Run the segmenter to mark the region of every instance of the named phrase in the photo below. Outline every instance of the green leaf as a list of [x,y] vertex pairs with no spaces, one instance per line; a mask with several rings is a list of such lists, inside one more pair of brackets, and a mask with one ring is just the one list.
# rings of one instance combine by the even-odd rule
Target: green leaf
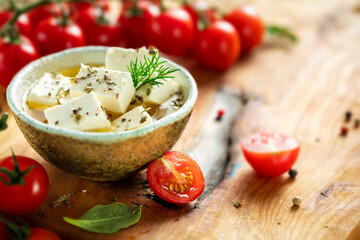
[[85,212],[85,214],[78,219],[74,219],[66,217],[63,217],[63,220],[71,224],[91,232],[102,233],[115,233],[121,229],[126,228],[138,222],[141,216],[141,206],[137,207],[133,206],[129,206],[119,202],[106,205],[98,205]]
[[0,131],[7,129],[8,125],[7,126],[8,113],[5,112],[0,119]]
[[269,25],[265,27],[267,28],[266,29],[269,34],[273,36],[279,37],[283,37],[288,39],[292,42],[297,42],[298,40],[297,36],[288,29],[284,27],[273,25]]

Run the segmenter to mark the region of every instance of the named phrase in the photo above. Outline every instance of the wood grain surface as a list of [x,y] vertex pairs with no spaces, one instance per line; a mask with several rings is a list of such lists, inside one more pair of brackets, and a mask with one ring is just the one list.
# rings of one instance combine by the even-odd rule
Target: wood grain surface
[[[266,22],[288,26],[296,32],[300,40],[295,46],[269,38],[265,43],[250,55],[241,59],[228,71],[216,74],[198,67],[192,59],[173,59],[189,69],[198,83],[199,95],[195,110],[185,131],[174,149],[187,152],[198,161],[206,176],[207,190],[198,202],[181,207],[167,204],[156,198],[148,187],[144,171],[127,180],[106,184],[86,181],[58,170],[46,162],[30,148],[11,117],[8,130],[0,132],[0,158],[10,155],[10,145],[16,153],[34,158],[44,165],[49,175],[51,187],[47,199],[38,211],[22,217],[33,226],[40,226],[53,230],[65,239],[360,239],[360,129],[353,129],[353,122],[344,124],[344,112],[351,110],[355,118],[360,118],[360,2],[353,0],[292,0],[247,1],[226,0],[213,2],[222,12],[238,4],[250,4],[256,7]],[[300,157],[294,167],[299,172],[295,180],[290,179],[287,174],[276,178],[268,178],[257,175],[246,162],[241,152],[240,141],[245,136],[260,131],[280,132],[297,137],[301,143]],[[77,218],[94,205],[111,203],[114,197],[126,204],[143,205],[142,217],[136,225],[115,234],[103,235],[90,233],[63,222],[61,216]],[[77,192],[70,198],[71,208],[60,205],[55,209],[50,206],[60,196],[70,192]],[[291,199],[298,195],[304,199],[300,207],[293,207]],[[225,109],[225,115],[221,122],[214,121],[219,108]],[[340,128],[344,125],[350,129],[346,137],[339,137]],[[5,98],[1,96],[2,111],[8,111]],[[242,206],[238,209],[233,206],[234,201],[242,201]],[[46,211],[47,217],[39,216],[39,210]]]

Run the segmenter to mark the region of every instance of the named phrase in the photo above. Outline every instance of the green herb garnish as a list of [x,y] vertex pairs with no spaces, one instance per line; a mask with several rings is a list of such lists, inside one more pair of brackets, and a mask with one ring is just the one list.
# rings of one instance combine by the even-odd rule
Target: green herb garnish
[[170,78],[175,78],[169,75],[179,70],[180,69],[172,69],[169,67],[165,67],[164,64],[168,61],[161,61],[160,58],[161,56],[156,53],[151,56],[151,58],[144,56],[144,62],[140,61],[136,57],[135,62],[131,60],[130,64],[131,65],[127,66],[129,71],[131,74],[134,86],[136,90],[145,84],[149,84],[151,87],[156,86],[164,84],[158,80],[166,80]]
[[126,228],[138,222],[141,216],[141,206],[137,207],[133,206],[129,206],[119,202],[106,205],[98,205],[92,208],[86,212],[78,219],[74,219],[66,217],[63,217],[63,220],[71,224],[91,232],[102,233],[115,233],[121,229]]
[[266,29],[269,34],[278,37],[283,37],[288,39],[292,42],[297,42],[298,40],[297,36],[288,29],[284,27],[273,25],[270,25],[266,26]]
[[5,112],[0,119],[0,131],[7,129],[8,125],[7,126],[8,113]]

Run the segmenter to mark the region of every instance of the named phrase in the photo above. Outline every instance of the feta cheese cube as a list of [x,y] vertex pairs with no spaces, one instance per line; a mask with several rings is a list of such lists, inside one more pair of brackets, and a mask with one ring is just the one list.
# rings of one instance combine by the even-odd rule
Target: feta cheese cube
[[67,102],[62,105],[58,105],[47,109],[44,112],[49,125],[54,126],[70,129],[85,131],[94,130],[111,129],[111,125],[96,96],[94,92],[89,93],[91,94],[85,94],[77,98],[71,100]]
[[108,111],[116,113],[122,113],[126,112],[126,111],[135,91],[130,73],[126,72],[114,71],[101,68],[90,67],[82,64],[79,72],[73,80],[74,82],[70,89],[71,96],[74,98],[85,94],[93,91],[103,107]]
[[29,108],[33,110],[43,110],[58,104],[59,92],[64,89],[69,87],[71,83],[70,78],[64,76],[60,74],[45,73],[36,84],[30,91],[27,100]]
[[153,88],[148,84],[146,84],[142,86],[135,92],[135,96],[139,99],[140,96],[143,101],[144,102],[149,103],[153,103],[161,105],[163,103],[178,92],[181,88],[179,83],[172,79],[167,79],[166,81],[164,80],[158,80],[164,84],[162,85],[153,86]]
[[152,56],[149,51],[144,47],[143,47],[139,49],[128,49],[116,47],[112,47],[114,48],[109,48],[106,53],[105,62],[105,68],[107,69],[120,71],[129,72],[127,67],[129,66],[131,61],[135,62],[136,58],[137,57],[138,57],[138,61],[143,62],[144,60],[144,56],[145,56],[151,59]]
[[117,132],[122,131],[132,130],[143,126],[152,123],[153,121],[151,117],[142,106],[139,106],[124,114],[120,117],[116,119],[112,122],[113,129]]

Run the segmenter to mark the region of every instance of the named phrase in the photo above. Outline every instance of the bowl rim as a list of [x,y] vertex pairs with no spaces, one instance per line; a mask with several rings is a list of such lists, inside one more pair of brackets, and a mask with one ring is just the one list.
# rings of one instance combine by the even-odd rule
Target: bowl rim
[[184,118],[186,115],[190,114],[194,107],[198,94],[196,82],[190,73],[183,67],[168,59],[164,58],[170,66],[180,69],[190,87],[188,98],[182,107],[178,110],[151,124],[133,130],[122,132],[106,132],[102,133],[92,132],[85,132],[76,130],[60,128],[43,123],[27,115],[16,102],[16,91],[26,75],[33,69],[46,62],[55,60],[71,54],[91,51],[94,52],[106,52],[107,49],[112,47],[98,46],[88,46],[84,47],[81,47],[69,49],[45,56],[28,64],[17,73],[8,87],[6,93],[8,105],[14,114],[28,124],[39,130],[55,135],[61,135],[61,136],[74,138],[78,140],[94,141],[105,140],[125,140],[129,138],[141,137],[159,128],[164,127]]

